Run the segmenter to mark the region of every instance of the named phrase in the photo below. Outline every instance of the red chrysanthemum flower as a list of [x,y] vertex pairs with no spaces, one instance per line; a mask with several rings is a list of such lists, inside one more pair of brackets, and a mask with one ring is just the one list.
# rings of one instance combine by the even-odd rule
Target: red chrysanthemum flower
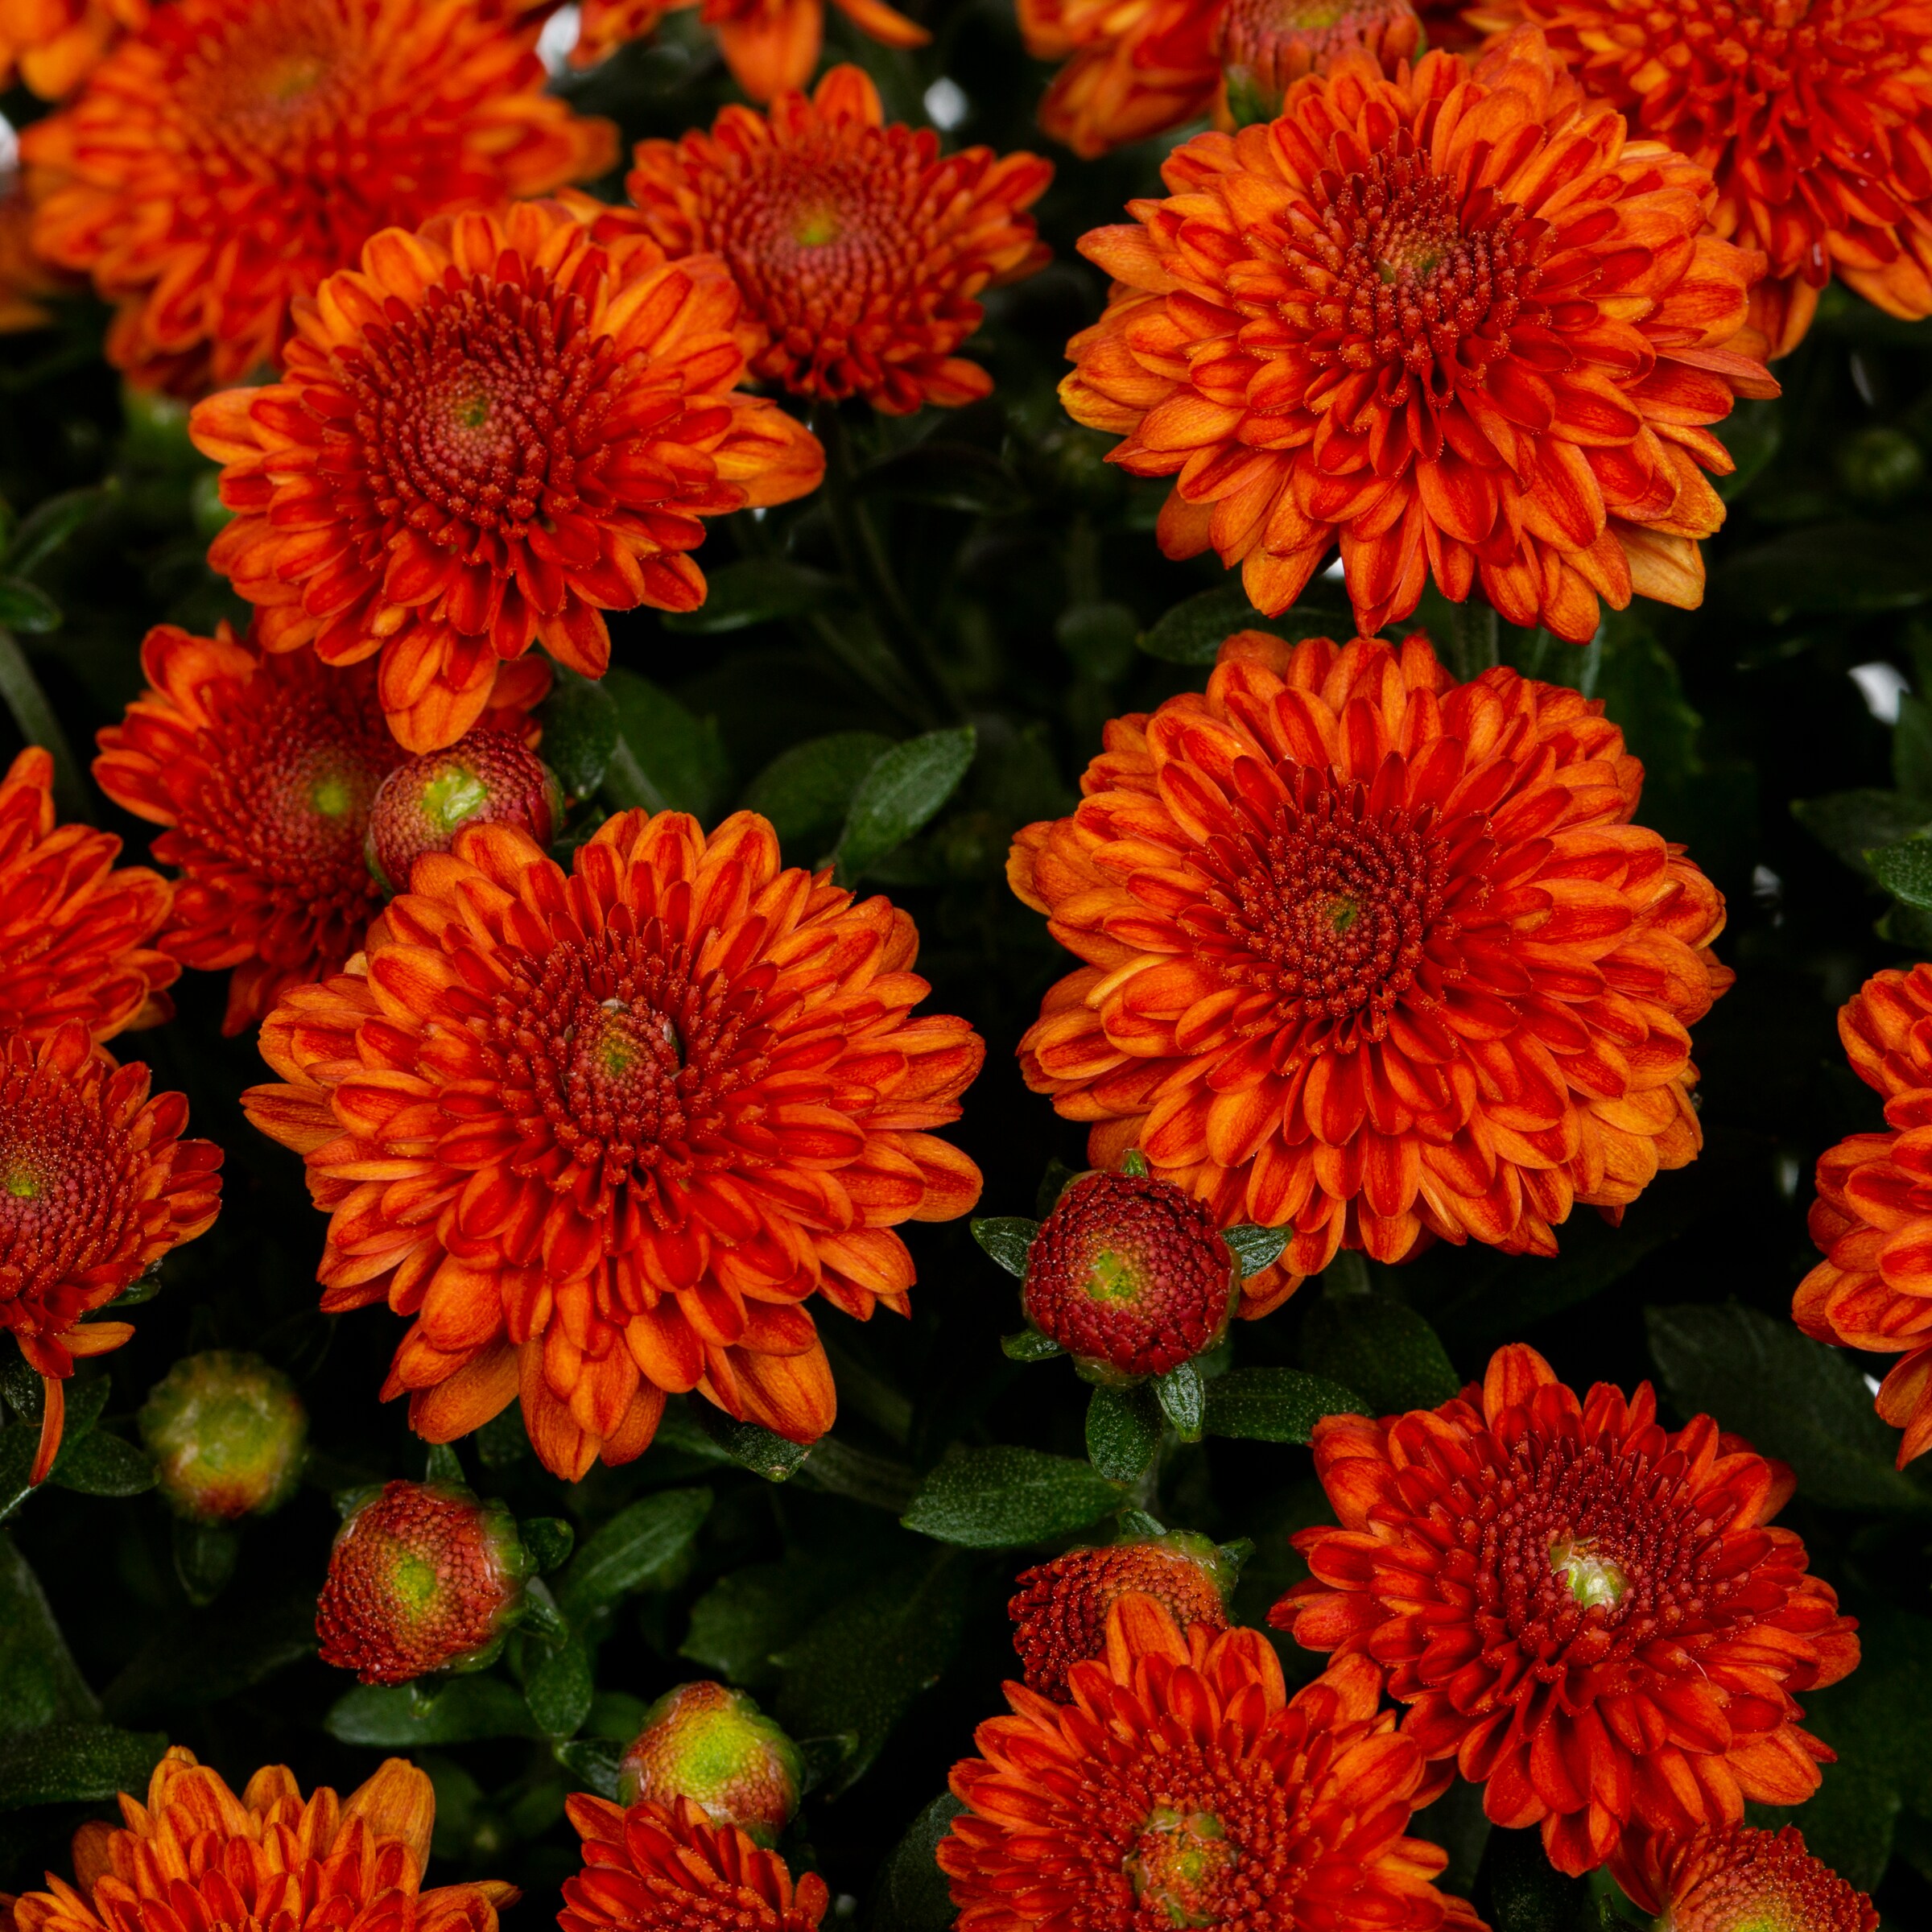
[[1085,964],[1054,987],[1021,1046],[1025,1078],[1067,1117],[1090,1121],[1089,1158],[1104,1167],[1137,1146],[1155,1171],[1203,1199],[1223,1228],[1245,1220],[1293,1230],[1283,1265],[1302,1276],[1324,1269],[1343,1246],[1397,1261],[1427,1235],[1546,1254],[1575,1202],[1614,1211],[1699,1150],[1688,1031],[1732,978],[1708,951],[1724,924],[1723,898],[1682,852],[1634,824],[1643,772],[1597,702],[1498,667],[1457,686],[1422,639],[1298,644],[1249,632],[1226,642],[1207,691],[1109,724],[1075,816],[1022,829],[1008,863],[1013,888]]
[[1629,117],[1633,132],[1666,142],[1715,175],[1719,195],[1712,217],[1719,233],[1769,256],[1769,274],[1753,294],[1752,317],[1777,356],[1793,349],[1809,328],[1821,290],[1833,274],[1878,307],[1906,320],[1932,315],[1932,6],[1925,0],[1483,0],[1468,14],[1477,28],[1505,31],[1521,20],[1538,25],[1587,90]]
[[1208,1207],[1173,1183],[1147,1174],[1097,1172],[1077,1177],[1064,1189],[1028,1250],[1022,1297],[1030,1323],[1087,1368],[1114,1380],[1164,1374],[1213,1346],[1224,1332],[1237,1294],[1237,1265]]
[[1007,1609],[1014,1626],[1014,1645],[1028,1689],[1058,1703],[1069,1699],[1071,1666],[1104,1656],[1108,1616],[1116,1603],[1131,1591],[1161,1604],[1183,1630],[1198,1623],[1216,1633],[1229,1627],[1225,1600],[1233,1580],[1226,1558],[1204,1537],[1179,1532],[1098,1548],[1078,1548],[1022,1572]]
[[1154,1598],[1129,1593],[1108,1612],[1104,1657],[1072,1666],[1070,1703],[1055,1703],[1015,1683],[1005,1686],[1013,1715],[983,1723],[974,1738],[981,1756],[955,1766],[951,1790],[966,1808],[937,1851],[964,1932],[1142,1932],[1142,1928],[1223,1926],[1245,1932],[1420,1932],[1479,1925],[1468,1907],[1430,1883],[1447,1862],[1443,1851],[1402,1834],[1428,1779],[1422,1753],[1377,1711],[1377,1674],[1361,1659],[1344,1663],[1289,1699],[1277,1656],[1259,1632],[1181,1627]]
[[530,1439],[548,1468],[569,1479],[642,1452],[671,1391],[691,1391],[801,1443],[824,1434],[835,1413],[830,1368],[803,1302],[815,1291],[861,1319],[881,1300],[902,1311],[914,1273],[894,1224],[958,1216],[978,1198],[977,1168],[927,1130],[956,1120],[984,1048],[963,1020],[910,1015],[928,988],[911,970],[918,941],[910,919],[878,897],[858,904],[824,876],[782,868],[770,824],[740,812],[707,838],[687,815],[626,811],[605,822],[565,874],[520,830],[481,826],[458,834],[452,854],[429,856],[369,932],[365,967],[288,997],[263,1028],[263,1055],[287,1083],[244,1096],[255,1125],[306,1156],[313,1198],[333,1216],[320,1275],[329,1312],[382,1301],[413,1319],[384,1391],[410,1393],[412,1426],[440,1442],[477,1427],[519,1394]]
[[122,1345],[134,1331],[123,1321],[84,1323],[84,1318],[109,1304],[167,1253],[206,1231],[218,1212],[221,1150],[208,1141],[182,1139],[188,1104],[178,1092],[151,1096],[148,1069],[138,1063],[120,1067],[90,1042],[84,1024],[70,1020],[40,1042],[19,1032],[0,1038],[0,1325],[12,1332],[27,1364],[43,1378],[44,1404],[39,1449],[30,1480],[39,1483],[51,1469],[62,1437],[65,1383],[77,1357],[95,1356]]
[[185,1748],[171,1747],[154,1769],[144,1804],[122,1795],[122,1828],[96,1820],[81,1825],[72,1842],[73,1883],[48,1875],[48,1891],[27,1893],[11,1901],[11,1932],[148,1932],[165,1925],[222,1926],[229,1932],[266,1932],[322,1924],[364,1932],[497,1932],[497,1910],[520,1896],[512,1886],[491,1880],[421,1889],[435,1817],[435,1794],[427,1775],[403,1761],[390,1758],[345,1800],[320,1786],[305,1802],[291,1773],[283,1765],[261,1768],[239,1796]]
[[1370,634],[1413,611],[1430,576],[1455,601],[1480,590],[1509,621],[1587,642],[1604,601],[1620,609],[1635,593],[1694,608],[1703,593],[1700,539],[1719,528],[1724,507],[1703,473],[1734,467],[1709,426],[1728,415],[1736,394],[1775,394],[1744,322],[1758,258],[1707,231],[1715,192],[1705,171],[1654,143],[1631,141],[1615,111],[1587,101],[1533,29],[1522,28],[1473,64],[1439,52],[1392,80],[1357,52],[1294,85],[1276,122],[1187,142],[1162,167],[1172,199],[1134,203],[1135,223],[1092,231],[1080,248],[1117,280],[1103,319],[1072,339],[1062,398],[1077,422],[1125,438],[1108,458],[1135,475],[1174,477],[1158,534],[1170,557],[1214,549],[1262,611],[1285,610],[1339,541],[1359,630]]
[[713,1826],[734,1826],[762,1847],[775,1844],[799,1809],[803,1780],[803,1764],[796,1745],[747,1693],[713,1682],[699,1681],[676,1686],[652,1703],[619,1764],[619,1793],[626,1807],[646,1801],[670,1810],[679,1799],[688,1799]]
[[[740,88],[754,101],[767,104],[783,93],[804,89],[817,68],[824,38],[824,0],[584,0],[572,63],[580,68],[593,64],[624,43],[654,31],[666,12],[701,3],[700,23],[714,32],[726,64]],[[886,47],[907,48],[928,43],[928,31],[880,0],[833,0],[835,4],[863,32]]]
[[[102,729],[93,773],[103,791],[129,812],[167,828],[152,841],[152,857],[183,873],[157,943],[172,958],[197,970],[233,970],[222,1031],[231,1035],[261,1021],[287,989],[336,972],[361,946],[367,925],[382,901],[365,853],[372,802],[385,777],[404,760],[382,716],[373,664],[333,672],[308,652],[267,656],[224,625],[212,640],[165,625],[149,632],[141,651],[147,689],[129,705],[122,724]],[[504,668],[491,695],[502,722],[520,724],[548,686],[547,668],[535,660]]]
[[1026,209],[1046,188],[1051,166],[1023,151],[1002,158],[981,146],[942,157],[933,131],[886,124],[877,88],[858,67],[831,69],[810,97],[787,93],[764,115],[735,105],[722,109],[710,132],[640,143],[626,188],[650,232],[674,258],[715,252],[728,263],[745,297],[744,320],[755,337],[751,371],[799,395],[831,401],[859,394],[885,413],[906,414],[927,403],[957,406],[991,393],[985,369],[952,353],[980,325],[983,289],[1034,273],[1048,258]]
[[221,500],[237,513],[211,545],[209,563],[259,609],[256,631],[270,651],[312,647],[332,665],[380,654],[380,697],[396,737],[411,751],[437,750],[463,735],[488,704],[497,665],[541,642],[555,658],[593,678],[609,664],[605,609],[696,608],[706,585],[689,553],[704,539],[704,518],[803,495],[823,474],[823,452],[802,427],[769,401],[733,393],[745,369],[735,283],[713,257],[671,264],[627,217],[575,196],[432,221],[417,236],[390,229],[367,244],[360,269],[331,277],[315,300],[297,303],[281,382],[210,397],[190,419],[196,445],[222,464]]
[[1788,1825],[1776,1831],[1741,1826],[1695,1834],[1686,1839],[1646,1837],[1635,1847],[1625,1846],[1611,1864],[1617,1881],[1633,1902],[1672,1932],[1876,1932],[1880,1920],[1869,1898],[1806,1849],[1800,1831]]
[[430,852],[448,852],[457,832],[469,824],[518,824],[541,846],[550,844],[562,815],[561,791],[555,777],[518,735],[504,729],[478,726],[444,750],[419,755],[399,766],[383,781],[370,805],[366,846],[369,871],[390,891],[406,890],[415,861]]
[[535,24],[516,30],[469,0],[173,0],[101,64],[72,106],[26,130],[21,148],[36,181],[35,247],[52,262],[91,273],[101,297],[118,305],[106,353],[138,382],[191,394],[241,381],[270,364],[282,350],[294,300],[311,295],[385,226],[414,226],[440,213],[537,193],[604,171],[614,159],[614,130],[546,95]]
[[171,894],[167,881],[148,868],[114,868],[122,841],[82,825],[56,825],[52,798],[53,762],[47,751],[31,746],[18,755],[0,782],[0,1035],[18,1033],[42,1039],[69,1020],[80,1020],[97,1042],[168,1018],[174,1009],[163,990],[179,976],[180,965],[147,943],[168,915]]
[[[1018,0],[1018,20],[1027,52],[1036,59],[1063,62],[1042,100],[1037,117],[1042,130],[1086,159],[1179,126],[1208,112],[1221,76],[1208,50],[1222,0]],[[1152,47],[1155,39],[1174,56],[1165,64],[1156,60]]]
[[523,1582],[530,1566],[519,1543],[514,1520],[500,1507],[484,1505],[467,1490],[393,1480],[347,1517],[336,1537],[317,1606],[316,1628],[323,1663],[356,1672],[364,1684],[399,1684],[441,1669],[477,1667],[493,1656],[509,1622],[522,1602]]
[[626,1808],[580,1793],[566,1799],[566,1814],[583,1841],[584,1867],[564,1882],[558,1923],[563,1932],[815,1932],[831,1901],[826,1883],[815,1872],[794,1881],[784,1861],[733,1826],[712,1824],[700,1807],[682,1797],[669,1807],[644,1801]]
[[0,0],[0,87],[18,81],[43,100],[60,99],[78,87],[123,35],[145,27],[150,13],[147,0]]
[[1295,1537],[1313,1574],[1278,1604],[1269,1619],[1312,1650],[1373,1659],[1406,1712],[1402,1732],[1484,1790],[1486,1814],[1509,1828],[1541,1824],[1544,1847],[1559,1870],[1578,1874],[1605,1862],[1628,1828],[1677,1833],[1739,1823],[1744,1800],[1789,1806],[1811,1796],[1830,1751],[1798,1727],[1794,1693],[1835,1682],[1856,1665],[1859,1645],[1830,1586],[1806,1573],[1805,1546],[1793,1532],[1765,1526],[1791,1492],[1788,1476],[1704,1416],[1673,1435],[1660,1426],[1648,1383],[1629,1398],[1600,1383],[1580,1402],[1533,1349],[1514,1344],[1493,1356],[1484,1382],[1435,1410],[1388,1418],[1330,1416],[1315,1425],[1316,1471],[1343,1525]]
[[1816,1340],[1902,1357],[1880,1385],[1876,1407],[1885,1420],[1904,1430],[1897,1459],[1900,1468],[1932,1447],[1932,965],[1919,964],[1907,972],[1889,968],[1872,977],[1839,1012],[1839,1030],[1853,1071],[1884,1097],[1886,1131],[1852,1135],[1825,1153],[1818,1163],[1809,1231],[1823,1257],[1797,1290],[1793,1311],[1798,1327]]

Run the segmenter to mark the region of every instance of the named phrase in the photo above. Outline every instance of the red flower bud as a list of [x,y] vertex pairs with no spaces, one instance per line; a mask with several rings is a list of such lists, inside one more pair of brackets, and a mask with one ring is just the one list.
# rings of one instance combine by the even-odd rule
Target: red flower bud
[[549,844],[561,814],[561,791],[548,768],[514,736],[479,726],[445,749],[412,758],[390,774],[375,795],[370,811],[366,850],[370,871],[390,891],[407,890],[415,861],[429,852],[448,850],[458,831],[473,824],[509,824],[523,827],[541,844]]
[[733,1825],[761,1846],[774,1845],[797,1810],[803,1774],[799,1753],[790,1738],[746,1694],[712,1682],[700,1681],[677,1686],[653,1703],[620,1766],[620,1798],[626,1806],[648,1801],[672,1810],[678,1798],[689,1798],[716,1825]]
[[177,1513],[193,1520],[217,1523],[274,1510],[287,1500],[296,1484],[306,1443],[308,1418],[293,1385],[287,1377],[255,1355],[216,1350],[182,1359],[153,1387],[138,1418],[142,1442],[155,1463],[160,1492]]

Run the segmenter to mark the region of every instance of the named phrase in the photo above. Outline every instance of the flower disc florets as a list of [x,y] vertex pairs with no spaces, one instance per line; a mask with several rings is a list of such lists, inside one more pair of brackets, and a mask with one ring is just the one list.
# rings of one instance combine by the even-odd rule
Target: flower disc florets
[[308,1429],[306,1411],[289,1377],[253,1355],[218,1350],[182,1359],[151,1389],[138,1418],[142,1442],[155,1467],[159,1491],[179,1515],[204,1522],[227,1521],[276,1509],[292,1494],[299,1476]]
[[316,1627],[323,1662],[357,1673],[364,1683],[399,1684],[437,1670],[481,1668],[493,1657],[513,1613],[519,1608],[530,1565],[509,1513],[460,1489],[394,1480],[348,1517],[336,1539],[317,1608]]
[[419,756],[397,767],[382,783],[370,808],[365,854],[372,876],[388,891],[406,890],[414,863],[427,852],[448,851],[456,833],[468,824],[494,824],[520,825],[540,844],[549,844],[562,819],[562,792],[553,774],[518,738],[505,732],[475,728],[445,750]]
[[763,1715],[749,1694],[704,1680],[680,1686],[658,1698],[646,1712],[641,1728],[623,1757],[619,1769],[620,1800],[627,1806],[648,1801],[671,1810],[680,1797],[697,1805],[714,1825],[736,1827],[759,1846],[774,1844],[798,1809],[803,1768],[797,1748],[780,1727]]
[[1008,1608],[1014,1626],[1014,1641],[1028,1688],[1059,1702],[1069,1697],[1068,1674],[1074,1665],[1100,1657],[1104,1652],[1108,1616],[1114,1604],[1129,1591],[1150,1597],[1164,1606],[1183,1630],[1198,1624],[1217,1631],[1228,1628],[1227,1596],[1234,1580],[1228,1558],[1203,1536],[1179,1532],[1093,1549],[1076,1549],[1022,1572]]
[[1740,1826],[1679,1837],[1648,1835],[1621,1848],[1611,1866],[1619,1884],[1635,1905],[1655,1916],[1664,1932],[1875,1932],[1880,1919],[1869,1897],[1807,1850],[1800,1830],[1789,1825],[1776,1831]]
[[1086,1368],[1117,1379],[1163,1374],[1214,1345],[1224,1331],[1236,1297],[1239,1270],[1210,1211],[1171,1183],[1144,1175],[1094,1172],[1067,1185],[1029,1249],[1022,1295],[1029,1321]]
[[1274,117],[1289,86],[1311,72],[1321,72],[1347,51],[1360,48],[1387,72],[1420,52],[1423,38],[1421,22],[1409,0],[1224,0],[1212,19],[1211,50],[1223,70],[1226,110],[1239,124]]

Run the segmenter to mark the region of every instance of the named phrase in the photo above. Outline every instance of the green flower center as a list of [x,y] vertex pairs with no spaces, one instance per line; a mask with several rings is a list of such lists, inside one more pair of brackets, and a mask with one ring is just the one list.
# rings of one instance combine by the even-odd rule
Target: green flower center
[[1220,1893],[1241,1860],[1238,1847],[1228,1839],[1223,1823],[1212,1813],[1156,1806],[1123,1866],[1137,1905],[1150,1907],[1174,1928],[1211,1928],[1221,1923]]
[[1564,1580],[1575,1601],[1586,1608],[1600,1606],[1612,1609],[1621,1602],[1630,1585],[1626,1571],[1610,1557],[1602,1553],[1595,1540],[1567,1536],[1558,1538],[1550,1548],[1550,1559],[1553,1571]]

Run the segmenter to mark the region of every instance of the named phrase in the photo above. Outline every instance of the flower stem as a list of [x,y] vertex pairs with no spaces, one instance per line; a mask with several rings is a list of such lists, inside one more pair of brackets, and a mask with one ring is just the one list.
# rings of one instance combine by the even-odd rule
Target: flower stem
[[1467,683],[1499,663],[1498,618],[1494,608],[1473,587],[1465,601],[1451,606],[1448,656],[1451,667],[1459,681]]
[[68,822],[90,823],[93,816],[89,799],[72,747],[13,632],[0,626],[0,695],[26,743],[44,749],[52,757],[55,768],[53,791],[60,817]]

